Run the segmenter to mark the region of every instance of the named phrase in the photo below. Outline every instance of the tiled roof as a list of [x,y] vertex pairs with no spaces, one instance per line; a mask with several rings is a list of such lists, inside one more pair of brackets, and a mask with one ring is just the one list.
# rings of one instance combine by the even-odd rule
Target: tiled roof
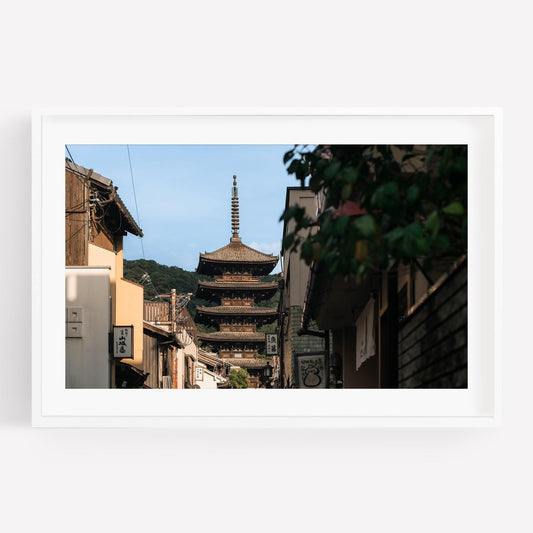
[[238,366],[242,368],[256,369],[265,368],[267,365],[268,361],[264,359],[256,358],[224,358],[225,362],[230,364],[233,366]]
[[115,194],[115,202],[122,214],[125,217],[129,224],[129,232],[137,236],[143,237],[142,229],[138,225],[133,217],[122,200],[118,194]]
[[240,281],[228,281],[224,282],[214,281],[198,281],[198,288],[213,289],[221,289],[244,290],[261,290],[278,289],[278,282],[262,282]]
[[272,254],[266,254],[250,247],[240,242],[236,242],[234,241],[223,247],[212,252],[205,252],[204,254],[200,254],[200,261],[204,260],[226,262],[235,262],[239,263],[243,262],[264,263],[272,263],[276,264],[279,257]]
[[197,306],[197,312],[201,314],[231,315],[269,315],[274,316],[278,313],[276,308],[267,307],[237,306],[215,306],[209,307]]
[[199,333],[198,336],[199,340],[212,341],[242,341],[265,342],[265,333],[255,332],[213,332],[211,333]]
[[200,348],[198,351],[198,360],[205,363],[210,364],[222,365],[223,361],[217,354],[205,351]]

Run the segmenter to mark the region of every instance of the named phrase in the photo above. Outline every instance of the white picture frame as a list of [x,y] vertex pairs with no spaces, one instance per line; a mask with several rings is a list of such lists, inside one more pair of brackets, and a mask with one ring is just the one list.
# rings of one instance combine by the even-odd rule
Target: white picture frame
[[[501,404],[502,212],[502,111],[496,108],[391,108],[383,109],[172,109],[35,110],[33,117],[32,238],[32,422],[37,427],[465,427],[495,426],[501,421]],[[64,233],[59,230],[64,222],[64,151],[67,144],[283,144],[323,142],[353,144],[469,144],[469,201],[468,324],[468,389],[452,390],[331,389],[321,390],[163,390],[77,390],[64,388]]]

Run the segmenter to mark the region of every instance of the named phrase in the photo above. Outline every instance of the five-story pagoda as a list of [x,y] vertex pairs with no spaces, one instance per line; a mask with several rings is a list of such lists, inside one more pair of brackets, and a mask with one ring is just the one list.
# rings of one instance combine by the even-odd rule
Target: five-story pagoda
[[196,296],[219,304],[213,307],[197,307],[196,322],[217,326],[219,331],[211,333],[199,333],[198,338],[213,349],[227,362],[246,369],[251,377],[251,386],[257,386],[263,369],[267,363],[266,359],[258,357],[264,351],[265,341],[265,334],[257,331],[258,326],[274,322],[277,316],[277,309],[255,305],[273,297],[278,289],[277,282],[261,282],[261,277],[269,274],[277,264],[279,258],[271,254],[266,254],[243,244],[239,234],[239,203],[236,176],[233,176],[232,205],[232,236],[228,245],[212,252],[200,254],[197,273],[213,277],[215,281],[199,281]]

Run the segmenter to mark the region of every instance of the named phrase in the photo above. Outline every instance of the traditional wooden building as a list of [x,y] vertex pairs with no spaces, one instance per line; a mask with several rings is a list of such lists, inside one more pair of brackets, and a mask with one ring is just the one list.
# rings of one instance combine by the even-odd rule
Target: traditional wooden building
[[[142,237],[143,233],[118,194],[112,180],[65,159],[65,254],[66,276],[66,387],[72,388],[142,387],[147,376],[142,373],[143,339],[143,286],[123,278],[123,239],[128,234]],[[111,358],[109,351],[109,335],[113,330],[113,326],[132,326],[132,357],[121,360]]]
[[213,277],[213,281],[199,281],[196,295],[200,298],[216,302],[214,307],[197,307],[196,322],[216,326],[218,331],[210,333],[199,333],[198,339],[214,350],[226,363],[246,369],[251,377],[251,386],[258,386],[263,370],[267,364],[267,360],[260,356],[264,354],[265,334],[256,330],[259,326],[274,322],[278,316],[276,308],[262,306],[257,304],[273,297],[278,289],[278,282],[263,282],[261,278],[271,272],[278,262],[278,257],[271,254],[266,254],[243,244],[239,234],[239,205],[237,183],[234,175],[232,195],[232,236],[229,244],[215,251],[200,255],[197,273]]
[[195,373],[198,360],[198,343],[196,326],[190,314],[186,308],[190,295],[178,295],[173,288],[169,294],[161,296],[160,301],[144,301],[144,371],[151,374],[146,383],[151,388],[165,388],[182,389],[196,388]]
[[157,389],[166,388],[176,388],[173,379],[176,356],[176,352],[181,346],[176,334],[162,327],[146,321],[144,321],[143,332],[143,370],[147,377],[144,385],[148,388]]
[[207,352],[199,348],[198,353],[198,360],[196,368],[196,376],[195,374],[197,388],[206,389],[228,388],[229,386],[228,374],[227,370],[229,367],[223,360],[214,353]]

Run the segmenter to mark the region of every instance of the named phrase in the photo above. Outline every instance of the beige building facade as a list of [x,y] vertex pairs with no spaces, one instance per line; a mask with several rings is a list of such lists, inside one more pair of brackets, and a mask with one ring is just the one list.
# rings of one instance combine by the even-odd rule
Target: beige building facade
[[[298,358],[307,354],[318,354],[325,351],[326,343],[325,338],[317,328],[312,326],[308,329],[319,334],[315,335],[302,334],[302,321],[306,292],[310,277],[310,267],[300,257],[299,252],[291,252],[287,250],[282,250],[282,288],[280,298],[278,328],[280,339],[280,356],[279,383],[282,388],[293,388],[299,386],[298,371]],[[314,216],[317,211],[317,201],[315,195],[309,188],[295,187],[287,187],[285,208],[296,206],[303,207],[307,216]],[[283,237],[294,230],[294,220],[290,220],[283,228]],[[301,230],[300,235],[304,239],[307,231]]]

